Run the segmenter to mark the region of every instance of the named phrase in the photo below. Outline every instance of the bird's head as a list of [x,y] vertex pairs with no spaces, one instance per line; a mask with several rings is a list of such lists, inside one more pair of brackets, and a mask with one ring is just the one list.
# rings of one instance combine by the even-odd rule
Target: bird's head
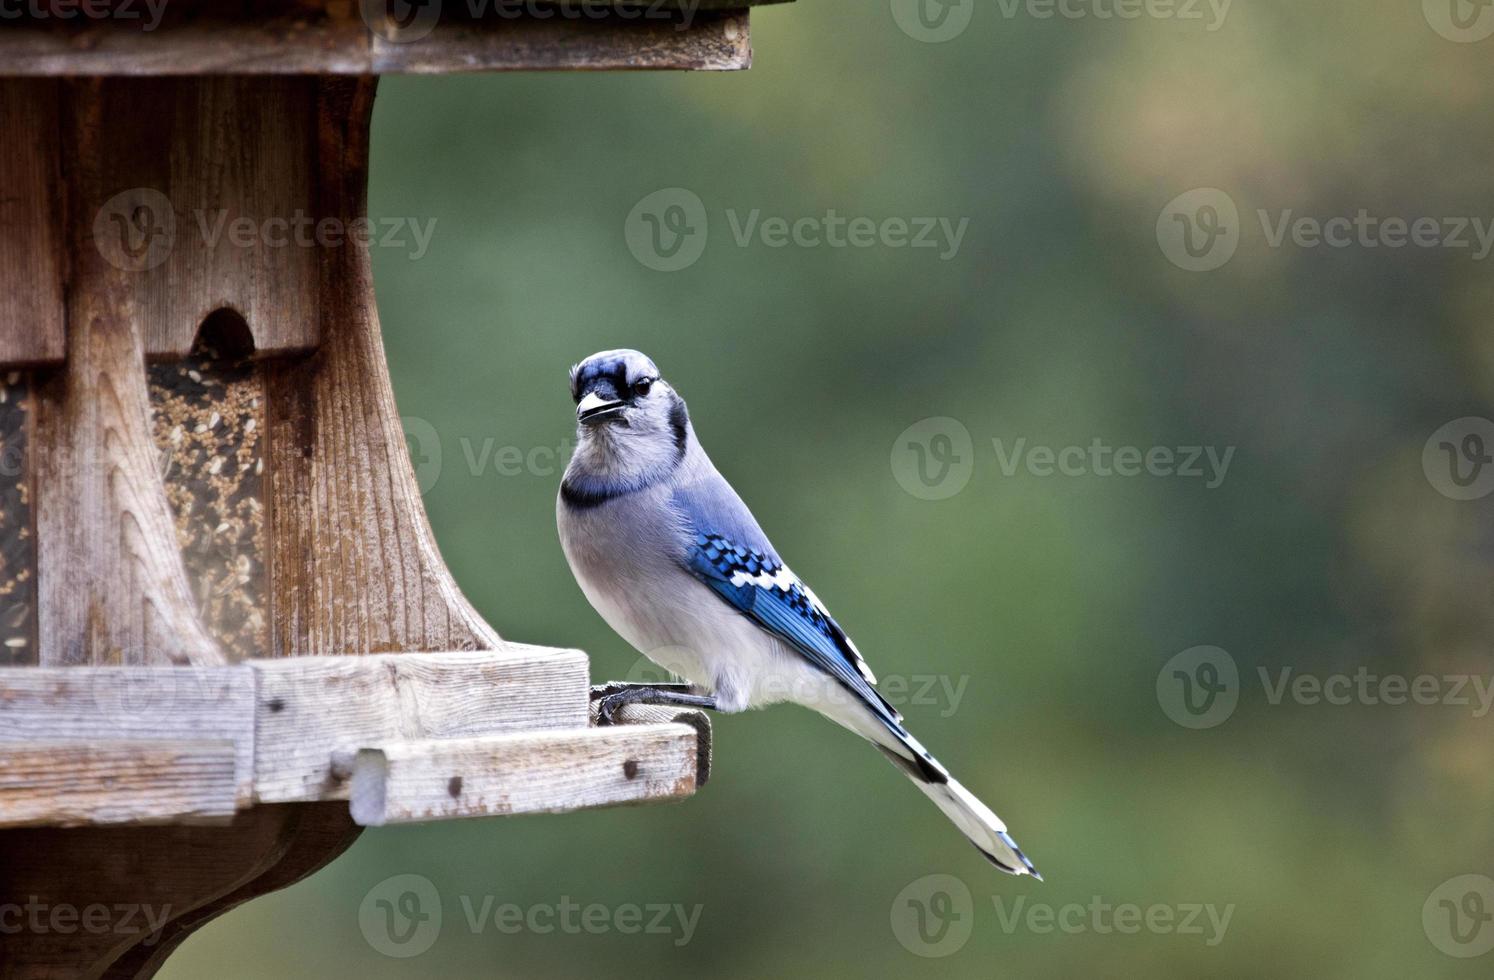
[[672,468],[683,456],[688,443],[689,423],[684,401],[663,378],[652,360],[638,351],[624,349],[593,354],[570,370],[570,392],[577,407],[578,443],[575,464],[598,476],[612,476],[629,479],[666,466]]

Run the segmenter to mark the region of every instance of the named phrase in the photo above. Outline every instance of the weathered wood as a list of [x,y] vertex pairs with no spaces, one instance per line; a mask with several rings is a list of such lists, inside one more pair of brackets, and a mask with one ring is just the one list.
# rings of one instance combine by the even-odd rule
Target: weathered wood
[[[17,907],[41,908],[43,928],[24,927],[0,939],[0,975],[10,980],[65,980],[115,975],[109,964],[153,950],[160,934],[180,918],[223,901],[288,856],[304,819],[294,807],[266,807],[239,814],[228,826],[96,827],[75,829],[39,828],[9,830],[0,835],[0,899]],[[109,910],[105,928],[96,930],[50,928],[47,917],[53,909],[84,910],[99,905]]]
[[321,657],[256,662],[250,665],[258,678],[255,762],[257,798],[267,802],[347,798],[347,788],[330,770],[334,751],[409,739],[440,739],[540,729],[581,728],[587,724],[588,660],[581,652],[513,646],[495,652],[430,654],[422,656]]
[[59,82],[48,80],[16,81],[0,84],[0,131],[6,138],[0,157],[0,365],[55,363],[64,355],[64,323],[59,178]]
[[96,825],[228,822],[237,811],[236,743],[228,740],[56,741],[45,738],[25,743],[0,742],[0,829],[33,826],[66,827]]
[[[556,69],[587,70],[643,69],[738,70],[751,66],[746,8],[774,0],[684,0],[673,9],[651,0],[607,13],[596,0],[571,0],[544,17],[531,14],[536,4],[511,0],[437,4],[415,8],[412,27],[401,32],[391,24],[384,0],[261,0],[247,16],[242,5],[215,0],[172,0],[149,31],[133,18],[23,18],[7,21],[0,33],[0,76],[277,74],[359,75],[401,72],[459,72]],[[436,21],[428,21],[425,11],[440,12]]]
[[[69,266],[67,365],[39,387],[34,452],[41,664],[126,663],[216,663],[222,660],[216,643],[198,621],[180,557],[148,427],[149,411],[144,370],[143,314],[134,273],[108,260],[94,238],[92,223],[74,222],[67,231]],[[115,173],[130,152],[105,121],[108,111],[125,112],[125,106],[104,97],[97,83],[74,90],[63,132],[70,151],[66,190],[73,205],[90,213],[116,193]]]
[[455,70],[658,70],[731,71],[751,68],[750,15],[743,11],[735,13],[698,12],[685,27],[681,21],[644,17],[628,20],[617,17],[606,20],[441,20],[423,40],[407,43],[374,36],[371,51],[372,72],[381,73],[449,73]]
[[235,745],[231,799],[246,807],[252,800],[254,780],[254,674],[246,668],[187,668],[97,667],[93,668],[33,668],[0,670],[0,750],[41,741],[104,744],[115,741],[138,742],[160,739],[176,742],[203,740]]
[[542,812],[553,813],[584,808],[672,799],[690,795],[696,789],[696,730],[686,725],[660,725],[625,725],[576,731],[522,733],[478,738],[400,742],[360,751],[341,763],[351,770],[351,809],[354,821],[366,827],[456,818]]
[[[490,649],[500,645],[497,635],[469,604],[441,560],[423,506],[385,364],[366,246],[323,251],[321,287],[322,346],[305,362],[277,361],[267,367],[267,464],[269,484],[272,656],[299,656],[333,650],[354,653]],[[342,82],[324,81],[319,116],[319,156],[323,203],[330,215],[363,216],[365,209],[368,121],[373,99],[373,81]]]
[[[615,716],[618,723],[626,725],[662,724],[683,724],[695,728],[697,735],[697,766],[696,783],[697,789],[708,782],[711,770],[713,738],[711,720],[705,712],[693,709],[635,703],[622,706]],[[599,716],[599,696],[627,685],[619,683],[600,686],[593,689],[591,696],[589,718],[591,724],[596,726]]]
[[334,802],[259,807],[251,813],[258,822],[283,826],[277,859],[266,872],[215,899],[170,920],[151,941],[138,944],[114,961],[102,976],[101,980],[144,980],[155,975],[168,958],[190,934],[216,917],[260,895],[295,884],[342,854],[353,842],[361,831],[351,820],[346,803]]

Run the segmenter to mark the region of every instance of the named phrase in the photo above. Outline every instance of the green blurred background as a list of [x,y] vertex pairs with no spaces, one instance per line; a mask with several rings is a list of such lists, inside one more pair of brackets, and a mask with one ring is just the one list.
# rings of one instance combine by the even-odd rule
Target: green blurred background
[[[565,369],[594,350],[631,345],[650,353],[689,401],[699,434],[796,570],[815,587],[882,676],[958,691],[901,701],[911,729],[1005,819],[1048,883],[997,875],[875,751],[798,707],[718,719],[715,779],[686,804],[365,832],[350,853],[302,885],[253,902],[190,939],[163,977],[658,977],[1488,976],[1493,959],[1437,938],[1438,888],[1457,875],[1494,872],[1489,719],[1476,706],[1271,703],[1256,673],[1489,676],[1494,547],[1487,502],[1449,500],[1423,470],[1423,444],[1446,422],[1487,413],[1494,362],[1490,265],[1469,248],[1270,247],[1256,214],[1494,217],[1493,39],[1459,44],[1432,30],[1433,0],[1237,0],[1224,18],[1065,19],[976,0],[968,29],[947,43],[925,43],[901,29],[887,2],[808,1],[755,14],[756,68],[734,75],[540,75],[385,79],[376,108],[370,214],[438,221],[428,253],[376,249],[379,309],[400,410],[440,444],[426,505],[446,559],[468,596],[506,638],[588,650],[598,681],[638,673],[637,657],[584,602],[558,549],[553,502],[573,417]],[[960,251],[738,246],[727,213],[807,217],[968,217]],[[991,440],[1032,445],[1236,447],[1222,485],[1191,478],[1005,475]],[[693,934],[471,929],[462,903],[700,907]],[[1181,270],[1158,246],[1158,216],[1177,195],[1201,186],[1225,191],[1241,213],[1239,252],[1209,273]],[[699,195],[711,226],[702,258],[681,272],[655,272],[632,255],[623,228],[638,201],[674,186]],[[1156,683],[1170,657],[1199,644],[1227,649],[1241,672],[1238,709],[1219,726],[1196,731],[1169,720]],[[358,910],[372,888],[403,873],[430,879],[445,912],[439,937],[419,958],[389,958],[365,941]],[[906,429],[932,416],[956,419],[973,437],[973,469],[962,491],[941,501],[904,491],[894,463]],[[1233,906],[1224,938],[1154,928],[1130,934],[1095,927],[1093,901],[1149,907]],[[930,946],[904,940],[929,874],[954,875],[951,933]],[[1078,929],[1044,931],[1026,917],[1030,905],[1085,905]]]

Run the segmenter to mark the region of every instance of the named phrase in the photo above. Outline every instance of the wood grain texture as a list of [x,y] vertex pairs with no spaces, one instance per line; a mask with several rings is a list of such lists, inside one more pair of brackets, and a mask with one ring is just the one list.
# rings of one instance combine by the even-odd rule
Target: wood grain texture
[[139,942],[113,962],[102,975],[102,980],[144,980],[153,976],[187,937],[216,917],[260,895],[293,885],[344,853],[362,830],[352,823],[346,802],[261,806],[248,815],[241,815],[240,820],[254,819],[262,824],[281,826],[274,861],[269,870],[214,899],[171,919],[149,942]]
[[168,261],[147,273],[150,304],[145,346],[150,356],[188,356],[203,320],[220,307],[237,311],[249,325],[257,355],[311,350],[318,342],[320,250],[314,227],[326,216],[318,212],[312,175],[316,80],[312,78],[262,78],[214,77],[188,83],[116,80],[109,86],[122,100],[155,100],[170,125],[168,171],[140,183],[160,188],[176,211],[176,240]]
[[[298,656],[334,650],[351,653],[491,649],[500,643],[498,636],[468,603],[443,563],[429,527],[388,376],[376,312],[367,246],[352,242],[348,247],[322,252],[322,346],[307,361],[277,361],[267,369],[270,579],[273,656]],[[352,220],[365,214],[368,121],[372,106],[373,82],[324,81],[319,114],[319,158],[323,213]]]
[[338,75],[525,70],[740,70],[751,66],[747,8],[765,0],[704,0],[687,14],[652,0],[600,16],[596,4],[556,6],[554,16],[530,16],[525,4],[507,0],[442,4],[439,19],[428,32],[417,17],[417,36],[391,31],[382,0],[365,0],[369,17],[363,18],[358,0],[262,0],[249,17],[239,5],[217,0],[171,0],[158,24],[149,30],[130,19],[10,19],[0,33],[0,76],[170,76],[223,74]]
[[410,739],[440,739],[539,729],[583,727],[587,724],[588,667],[584,653],[512,646],[486,653],[435,653],[417,657],[384,656],[300,658],[250,664],[257,677],[255,776],[257,798],[266,802],[346,798],[347,786],[332,773],[331,757],[338,750]]
[[664,70],[725,71],[744,70],[751,67],[750,15],[746,12],[699,12],[686,22],[649,17],[596,20],[582,18],[542,20],[468,19],[442,19],[427,36],[407,44],[375,35],[371,45],[372,72],[378,73],[446,74],[454,71],[547,70],[584,71],[615,70]]
[[[697,766],[696,781],[697,790],[709,781],[712,766],[713,732],[711,720],[705,712],[692,709],[636,703],[623,706],[616,715],[618,722],[627,725],[654,724],[684,724],[696,729]],[[599,715],[598,695],[627,685],[617,684],[594,687],[590,704],[590,724],[596,725]]]
[[117,740],[136,743],[160,738],[177,742],[203,740],[228,742],[235,746],[233,798],[243,807],[252,802],[254,774],[255,678],[249,668],[177,668],[131,667],[51,668],[0,669],[0,748],[40,741],[102,743]]
[[[99,244],[93,222],[73,222],[66,237],[71,275],[66,302],[68,322],[67,364],[38,387],[34,453],[41,664],[103,664],[222,663],[221,650],[199,622],[179,552],[150,431],[144,356],[145,313],[136,274]],[[62,130],[70,153],[65,188],[75,213],[98,214],[97,204],[115,195],[117,174],[165,148],[133,148],[112,123],[125,104],[105,94],[106,87],[95,81],[74,86]]]
[[584,808],[675,799],[695,792],[697,758],[695,729],[686,725],[664,724],[525,733],[463,739],[399,742],[360,751],[346,764],[351,766],[351,808],[354,821],[363,826],[380,826],[456,818],[543,812],[554,813]]
[[0,366],[60,362],[64,353],[63,265],[59,239],[61,232],[58,158],[59,83],[51,80],[16,80],[0,83],[0,132],[6,136],[0,153]]
[[23,906],[86,908],[100,904],[110,910],[102,929],[92,931],[26,927],[0,941],[0,976],[10,980],[72,980],[127,976],[112,970],[110,964],[154,950],[164,932],[178,919],[225,900],[288,855],[303,818],[291,807],[265,807],[237,815],[228,826],[41,828],[6,830],[0,837],[0,900]]
[[229,740],[53,741],[45,738],[24,743],[0,742],[0,829],[34,826],[69,827],[94,825],[228,822],[236,812],[236,744]]

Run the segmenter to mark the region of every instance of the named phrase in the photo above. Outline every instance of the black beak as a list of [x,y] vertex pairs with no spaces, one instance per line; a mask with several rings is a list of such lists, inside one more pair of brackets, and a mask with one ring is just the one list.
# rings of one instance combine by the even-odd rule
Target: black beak
[[578,422],[589,425],[595,425],[618,415],[626,405],[623,401],[604,398],[594,392],[590,392],[578,403],[577,414]]

